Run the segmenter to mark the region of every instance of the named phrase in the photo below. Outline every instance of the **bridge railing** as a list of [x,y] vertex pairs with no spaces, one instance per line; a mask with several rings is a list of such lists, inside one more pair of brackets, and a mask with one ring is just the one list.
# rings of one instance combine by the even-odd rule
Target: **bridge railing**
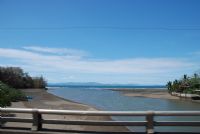
[[[38,131],[42,130],[43,123],[44,124],[56,124],[75,125],[79,125],[100,126],[145,126],[147,134],[153,134],[154,132],[154,127],[157,126],[194,126],[199,127],[200,125],[200,121],[156,121],[153,117],[160,116],[158,117],[169,116],[200,116],[200,111],[132,111],[84,111],[64,110],[60,110],[38,109],[32,109],[12,108],[0,108],[1,117],[0,118],[0,127],[2,127],[2,123],[5,122],[11,122],[28,123],[32,123],[32,127],[31,130],[34,131]],[[145,117],[145,121],[107,121],[85,120],[72,120],[50,119],[46,119],[42,118],[43,113],[44,114],[64,115],[68,115],[89,116],[138,116]],[[32,118],[10,117],[5,117],[1,115],[4,113],[17,113],[32,114]]]

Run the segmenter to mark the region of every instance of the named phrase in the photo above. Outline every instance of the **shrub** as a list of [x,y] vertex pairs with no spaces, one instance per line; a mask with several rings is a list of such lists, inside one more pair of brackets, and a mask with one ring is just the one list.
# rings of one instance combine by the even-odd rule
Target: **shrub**
[[0,107],[4,107],[12,105],[11,104],[11,102],[15,101],[26,100],[26,98],[25,94],[20,91],[16,89],[12,88],[0,81]]

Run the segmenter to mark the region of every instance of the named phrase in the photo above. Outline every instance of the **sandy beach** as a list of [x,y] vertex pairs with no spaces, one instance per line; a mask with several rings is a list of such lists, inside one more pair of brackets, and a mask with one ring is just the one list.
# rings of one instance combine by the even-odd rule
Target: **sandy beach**
[[150,98],[165,99],[180,99],[180,98],[175,96],[171,96],[167,91],[168,90],[162,89],[113,89],[114,91],[118,91],[122,93],[123,95],[131,97],[143,97]]
[[[11,107],[14,108],[30,108],[49,109],[53,109],[72,110],[90,110],[94,111],[98,110],[90,106],[70,101],[56,96],[49,93],[42,89],[23,89],[25,90],[21,90],[27,95],[33,97],[33,99],[29,101],[19,102],[13,102]],[[88,126],[83,126],[73,125],[75,126],[69,125],[43,125],[43,128],[54,129],[70,130],[71,131],[76,130],[80,131],[84,130],[89,131],[103,131],[128,132],[129,130],[125,127],[110,127]],[[106,116],[107,117],[85,116],[80,116],[60,115],[44,115],[43,118],[50,119],[50,118],[54,119],[58,119],[77,120],[112,120],[111,118]],[[18,127],[31,128],[31,124],[25,123],[27,124],[13,123],[6,123],[5,126],[8,127]],[[19,113],[14,116],[20,117],[24,117],[31,118],[31,114],[21,114]]]

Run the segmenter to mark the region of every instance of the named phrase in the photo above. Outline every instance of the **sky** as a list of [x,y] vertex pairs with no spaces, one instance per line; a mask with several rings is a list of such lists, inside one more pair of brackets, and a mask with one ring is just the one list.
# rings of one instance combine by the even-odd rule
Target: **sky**
[[15,66],[20,67],[33,76],[44,76],[49,83],[78,82],[95,82],[115,84],[124,84],[161,85],[166,84],[167,81],[181,78],[185,74],[191,75],[195,72],[200,70],[200,0],[16,0],[0,0],[0,66]]

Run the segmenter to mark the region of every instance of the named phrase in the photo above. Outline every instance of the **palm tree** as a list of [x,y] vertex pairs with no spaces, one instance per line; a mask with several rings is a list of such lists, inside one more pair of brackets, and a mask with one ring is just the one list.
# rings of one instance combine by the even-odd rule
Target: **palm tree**
[[194,78],[197,79],[199,78],[197,77],[199,77],[197,73],[194,73]]
[[184,73],[183,80],[185,81],[189,80],[188,79],[187,75],[185,74]]
[[171,93],[172,91],[172,82],[170,80],[167,84],[168,92]]

